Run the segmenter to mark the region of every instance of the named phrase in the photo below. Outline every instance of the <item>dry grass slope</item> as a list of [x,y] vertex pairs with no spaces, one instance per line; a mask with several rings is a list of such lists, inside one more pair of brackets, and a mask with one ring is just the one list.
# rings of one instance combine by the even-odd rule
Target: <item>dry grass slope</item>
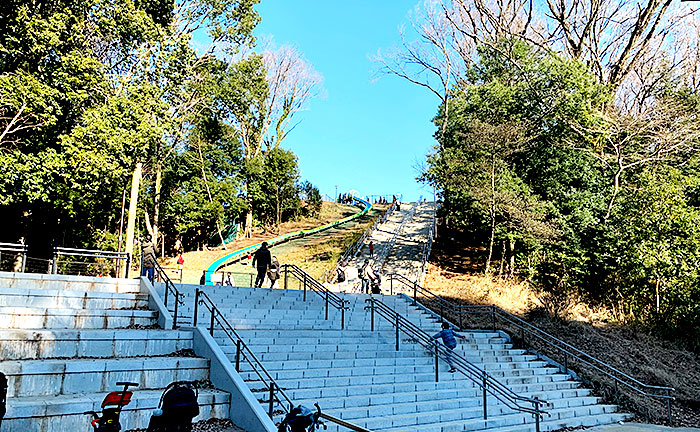
[[[473,257],[480,253],[462,244],[452,242],[447,244],[444,238],[435,244],[428,269],[425,286],[432,291],[456,302],[465,304],[496,305],[526,320],[562,340],[632,376],[642,382],[651,385],[670,386],[676,389],[673,395],[678,399],[672,403],[674,425],[696,427],[700,424],[700,358],[695,354],[674,343],[655,336],[642,329],[615,322],[610,312],[600,308],[595,308],[575,299],[568,299],[560,305],[551,305],[557,300],[540,295],[524,281],[495,278],[480,273]],[[665,404],[625,390],[616,397],[611,380],[585,365],[570,361],[571,368],[585,378],[598,394],[607,400],[622,406],[624,410],[636,412],[640,420],[663,423],[667,417]],[[544,347],[528,341],[529,345],[542,351]],[[559,317],[552,315],[553,309],[558,309]],[[513,331],[514,341],[522,343]],[[545,350],[545,354],[555,357]]]

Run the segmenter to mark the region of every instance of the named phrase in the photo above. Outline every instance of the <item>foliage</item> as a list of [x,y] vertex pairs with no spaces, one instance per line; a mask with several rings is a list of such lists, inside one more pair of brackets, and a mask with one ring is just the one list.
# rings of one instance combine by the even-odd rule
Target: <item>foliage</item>
[[[290,150],[259,151],[263,128],[267,126],[271,71],[262,54],[246,54],[254,47],[253,30],[260,18],[253,8],[259,0],[115,0],[40,0],[30,4],[12,0],[0,4],[0,213],[7,229],[1,240],[28,243],[32,254],[45,256],[53,246],[118,248],[125,217],[123,207],[136,163],[144,164],[138,204],[138,232],[148,228],[169,251],[203,247],[223,230],[240,221],[249,208],[247,195],[250,190],[255,197],[255,217],[266,224],[297,216],[299,212],[298,168],[296,158]],[[301,109],[299,96],[288,92],[299,90],[287,81],[276,89],[280,101],[294,100],[294,109]],[[292,51],[285,64],[306,64],[298,52]],[[195,49],[193,39],[207,35],[210,47]],[[259,150],[250,154],[247,139],[255,138]]]
[[533,48],[515,39],[480,47],[478,60],[451,90],[450,110],[445,122],[443,108],[436,119],[438,143],[428,158],[428,168],[421,178],[439,186],[444,202],[442,211],[450,227],[474,232],[489,252],[485,264],[486,272],[496,272],[491,261],[500,260],[499,274],[519,272],[543,292],[542,297],[555,299],[577,294],[613,309],[621,320],[632,320],[677,337],[677,328],[687,328],[687,341],[700,350],[697,300],[700,295],[700,214],[698,206],[698,136],[696,122],[697,96],[685,87],[666,86],[664,93],[658,94],[655,109],[638,118],[619,113],[611,105],[612,92],[596,80],[584,64]]

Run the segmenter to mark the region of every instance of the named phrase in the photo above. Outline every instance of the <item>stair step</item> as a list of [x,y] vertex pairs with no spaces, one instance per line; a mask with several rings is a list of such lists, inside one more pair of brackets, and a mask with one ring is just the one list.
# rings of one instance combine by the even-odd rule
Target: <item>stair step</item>
[[44,360],[0,361],[0,368],[8,377],[8,398],[23,396],[43,396],[106,392],[116,381],[127,381],[138,382],[143,389],[154,389],[163,388],[171,382],[181,380],[202,380],[208,378],[209,360],[192,357],[144,357],[140,358]]
[[192,332],[175,330],[126,330],[98,329],[92,330],[74,329],[28,330],[0,330],[0,358],[9,360],[66,358],[97,358],[151,356],[161,356],[180,350],[192,348]]
[[[49,398],[45,396],[8,398],[7,405],[7,413],[2,423],[2,432],[50,432],[85,431],[90,428],[91,416],[84,414],[85,411],[101,412],[101,404],[108,391],[121,390],[112,384],[104,393],[88,393],[77,395],[60,395]],[[163,390],[142,390],[138,388],[132,388],[133,392],[132,401],[129,405],[125,406],[121,415],[122,430],[127,430],[147,427],[153,409],[157,408]],[[213,389],[199,389],[198,401],[201,414],[193,420],[213,418],[228,418],[229,403],[230,397],[228,393]]]

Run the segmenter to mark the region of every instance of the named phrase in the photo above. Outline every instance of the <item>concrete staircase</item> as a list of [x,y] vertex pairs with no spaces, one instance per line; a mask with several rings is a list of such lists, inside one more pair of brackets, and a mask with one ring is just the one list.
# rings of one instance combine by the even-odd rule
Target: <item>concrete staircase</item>
[[[364,309],[366,294],[341,294],[349,303],[350,310],[346,312],[346,330],[341,330],[339,312],[331,308],[325,321],[324,300],[314,292],[307,292],[307,301],[303,301],[303,292],[295,290],[236,288],[215,286],[204,289],[293,402],[311,407],[316,402],[329,414],[375,431],[472,431],[523,432],[536,430],[532,416],[511,410],[490,396],[488,401],[489,419],[484,421],[480,389],[464,376],[448,373],[446,364],[439,362],[440,380],[435,382],[434,358],[419,345],[401,334],[400,351],[395,351],[395,327],[375,316],[375,332],[370,331],[371,315]],[[467,340],[459,345],[456,351],[520,394],[547,400],[550,415],[542,421],[542,430],[610,423],[627,418],[626,414],[618,414],[615,406],[603,404],[578,382],[523,350],[514,348],[503,334],[496,332],[466,332]],[[430,334],[439,331],[439,323],[431,316],[414,307],[402,297],[381,296],[381,300]],[[267,411],[268,398],[264,385],[246,362],[241,362],[241,375]],[[213,335],[233,362],[236,349],[220,331]],[[182,310],[191,320],[194,286],[183,288],[189,297]],[[208,325],[208,316],[200,312],[200,325]],[[281,419],[281,409],[276,405],[276,423]],[[339,429],[333,424],[328,424],[331,431]]]
[[[134,397],[122,414],[122,430],[146,427],[152,410],[157,406],[162,391],[170,382],[178,380],[197,380],[206,383],[209,377],[209,361],[192,355],[192,332],[157,329],[157,313],[147,309],[148,296],[141,293],[139,280],[135,280],[10,273],[0,272],[0,370],[6,374],[9,381],[7,411],[2,427],[2,432],[58,432],[88,430],[91,418],[82,412],[92,410],[101,412],[100,404],[107,393],[118,389],[116,381],[132,381],[141,384],[134,390]],[[199,392],[200,418],[228,417],[229,394],[206,387]]]

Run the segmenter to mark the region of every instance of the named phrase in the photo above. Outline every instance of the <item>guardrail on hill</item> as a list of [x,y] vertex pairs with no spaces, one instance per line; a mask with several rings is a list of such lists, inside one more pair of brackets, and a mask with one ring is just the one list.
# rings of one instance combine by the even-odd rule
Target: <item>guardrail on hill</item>
[[[665,401],[668,421],[671,426],[673,422],[671,403],[675,398],[670,394],[676,389],[665,386],[656,386],[643,383],[624,372],[554,336],[495,305],[466,305],[453,303],[399,274],[391,274],[387,276],[390,282],[390,291],[393,295],[395,281],[407,289],[415,303],[420,303],[425,307],[439,314],[440,318],[457,324],[460,329],[466,328],[466,321],[471,320],[476,328],[490,327],[494,330],[501,329],[507,331],[515,331],[526,348],[531,344],[537,343],[546,349],[546,354],[559,359],[561,372],[568,373],[571,361],[576,361],[593,369],[612,380],[616,399],[619,393],[621,386],[642,396]],[[526,337],[530,337],[530,343]]]
[[[209,332],[213,338],[215,329],[220,329],[236,348],[234,365],[237,372],[241,371],[240,364],[242,360],[246,361],[265,388],[262,390],[268,393],[268,416],[272,419],[275,413],[274,409],[276,402],[284,412],[289,413],[294,407],[294,403],[284,390],[274,379],[236,331],[234,327],[230,324],[209,296],[203,291],[197,288],[195,292],[194,305],[193,326],[197,326],[200,305],[206,308],[209,313]],[[320,417],[356,432],[371,432],[371,431],[322,412]]]
[[[13,261],[18,255],[22,255],[20,268],[22,273],[24,273],[26,268],[27,254],[27,247],[25,244],[5,243],[0,243],[0,269],[2,269],[3,252],[7,257],[9,256]],[[12,263],[14,268],[14,263]]]
[[[535,432],[540,432],[540,423],[543,414],[548,412],[541,409],[541,405],[546,405],[548,401],[523,396],[516,393],[512,390],[482,369],[467,360],[462,356],[449,350],[443,345],[439,343],[413,323],[373,296],[366,300],[371,313],[371,331],[374,331],[375,313],[383,318],[389,323],[395,327],[396,332],[395,347],[399,352],[400,344],[400,331],[434,354],[435,358],[435,381],[439,382],[439,372],[438,361],[439,357],[445,358],[449,356],[456,369],[482,390],[483,419],[488,420],[488,394],[511,409],[533,415],[535,419]],[[532,403],[532,407],[524,405]]]
[[[365,200],[357,197],[352,197],[355,201],[364,205],[364,209],[355,214],[331,223],[307,230],[302,230],[278,236],[266,241],[270,247],[292,240],[323,231],[356,219],[366,214],[372,208],[372,204]],[[211,279],[211,275],[225,265],[232,263],[251,253],[261,246],[262,243],[258,243],[232,252],[214,261],[207,269],[205,275],[205,285],[213,285]]]

